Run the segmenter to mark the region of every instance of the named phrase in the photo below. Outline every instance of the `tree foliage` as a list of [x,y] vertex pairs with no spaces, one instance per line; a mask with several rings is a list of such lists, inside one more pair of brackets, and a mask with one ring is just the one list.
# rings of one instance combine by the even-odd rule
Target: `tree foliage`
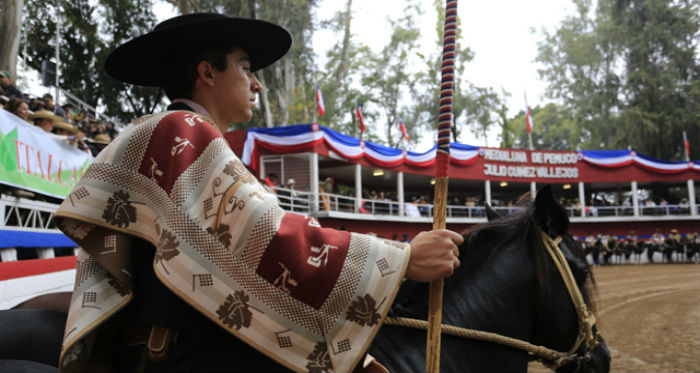
[[[543,107],[538,106],[530,109],[534,124],[532,129],[533,145],[534,149],[549,150],[574,150],[581,147],[581,140],[582,136],[581,129],[569,116],[568,112],[558,105],[550,102]],[[509,121],[509,133],[516,134],[514,140],[511,145],[516,148],[528,148],[528,136],[526,126],[526,113],[522,111]]]
[[157,89],[136,87],[119,83],[104,73],[103,67],[106,57],[111,50],[120,44],[151,29],[154,23],[155,16],[151,13],[152,4],[150,0],[134,0],[130,1],[110,0],[101,0],[97,2],[86,0],[61,0],[55,3],[31,2],[26,3],[22,33],[24,46],[21,51],[26,51],[25,59],[30,67],[40,71],[42,62],[54,60],[56,41],[56,21],[60,16],[61,28],[60,60],[59,69],[60,76],[59,85],[92,106],[105,105],[107,115],[114,116],[126,122],[138,116],[150,113],[160,101]]
[[[370,95],[369,99],[382,114],[385,121],[384,126],[385,132],[383,137],[389,146],[395,146],[402,138],[401,132],[397,130],[400,118],[405,117],[410,109],[410,93],[414,87],[414,78],[409,70],[408,64],[409,58],[414,52],[419,35],[419,31],[415,26],[413,18],[418,12],[418,8],[414,5],[408,5],[400,19],[390,21],[393,30],[389,42],[380,53],[369,57],[369,65],[362,75],[362,84]],[[370,114],[369,110],[364,111]]]
[[[666,159],[682,159],[683,153],[682,132],[687,130],[691,143],[700,145],[700,64],[698,49],[698,31],[700,27],[700,4],[699,0],[679,1],[651,0],[599,0],[597,8],[593,10],[590,0],[575,0],[577,13],[566,18],[554,32],[545,32],[545,38],[539,45],[538,61],[544,65],[539,76],[549,82],[547,93],[549,97],[559,101],[563,114],[579,128],[582,148],[595,149],[617,149],[631,147],[643,153]],[[695,160],[700,158],[700,146],[694,146],[692,156]]]

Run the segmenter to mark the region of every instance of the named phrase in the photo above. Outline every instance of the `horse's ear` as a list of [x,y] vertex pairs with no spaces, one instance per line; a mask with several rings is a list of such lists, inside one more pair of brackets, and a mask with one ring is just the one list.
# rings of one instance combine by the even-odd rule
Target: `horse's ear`
[[542,229],[552,237],[567,233],[569,226],[569,220],[565,210],[555,199],[552,193],[551,185],[546,185],[538,192],[535,201],[535,218],[540,225]]
[[490,204],[487,201],[485,204],[485,209],[488,222],[489,221],[493,221],[502,217],[502,215],[492,208]]

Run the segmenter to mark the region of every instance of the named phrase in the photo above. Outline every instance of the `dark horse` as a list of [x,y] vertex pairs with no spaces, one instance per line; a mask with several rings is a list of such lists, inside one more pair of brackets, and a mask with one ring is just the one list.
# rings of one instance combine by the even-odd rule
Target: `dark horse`
[[[443,324],[497,333],[547,347],[558,351],[567,352],[573,347],[579,328],[577,314],[561,276],[543,246],[541,231],[552,237],[561,236],[563,240],[560,245],[586,302],[589,306],[593,279],[581,248],[568,231],[569,222],[565,211],[553,198],[550,188],[546,187],[538,193],[534,203],[530,202],[522,209],[509,216],[498,217],[467,232],[464,243],[460,248],[461,267],[445,283],[443,305]],[[496,344],[442,335],[440,370],[458,372],[485,372],[526,371],[528,367],[528,352]],[[370,353],[393,372],[424,371],[426,331],[385,324],[373,343]],[[402,286],[389,315],[427,320],[428,288],[426,284],[407,281]],[[598,345],[585,359],[560,367],[557,372],[581,371],[596,372],[609,372],[610,358],[608,349],[601,337]]]
[[[543,247],[541,233],[563,237],[562,249],[587,303],[592,279],[582,251],[568,232],[568,219],[564,210],[554,199],[549,188],[545,187],[537,196],[536,200],[510,216],[498,217],[490,210],[490,222],[476,227],[466,234],[464,243],[460,248],[462,265],[445,283],[443,323],[497,333],[567,353],[573,345],[579,329],[577,315],[560,275]],[[527,371],[528,353],[496,344],[442,336],[441,371]],[[393,372],[424,371],[425,331],[384,325],[375,339],[369,352]],[[407,281],[403,284],[389,316],[401,316],[426,319],[428,293],[427,284]],[[605,372],[609,370],[610,354],[601,337],[596,347],[591,352],[581,351],[582,358],[561,367],[557,371]],[[253,367],[247,365],[238,367],[247,370],[273,371],[279,369],[277,365]]]

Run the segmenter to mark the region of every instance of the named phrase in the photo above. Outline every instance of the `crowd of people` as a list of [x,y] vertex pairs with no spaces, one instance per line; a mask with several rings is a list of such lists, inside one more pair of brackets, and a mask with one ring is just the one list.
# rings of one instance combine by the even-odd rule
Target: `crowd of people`
[[668,234],[663,234],[658,228],[650,238],[639,237],[635,231],[631,231],[625,236],[617,236],[610,232],[600,232],[597,236],[590,232],[580,240],[586,254],[590,256],[593,266],[632,263],[638,264],[644,262],[653,263],[657,261],[664,263],[680,263],[695,262],[700,260],[700,232],[689,232],[685,234],[679,233],[677,229],[671,229]]
[[[561,197],[559,201],[570,213],[570,216],[581,216],[581,208],[585,209],[585,216],[591,217],[602,216],[631,216],[635,213],[630,196],[619,199],[615,198],[611,201],[604,197],[600,196],[596,197],[590,197],[584,208],[578,198],[569,199]],[[664,197],[660,197],[652,198],[650,197],[639,201],[640,215],[651,215],[658,216],[665,215],[686,214],[689,212],[690,206],[687,198],[680,198],[670,201]]]
[[0,109],[4,109],[25,121],[40,128],[54,137],[76,148],[91,153],[94,157],[117,136],[118,133],[113,122],[104,122],[96,118],[90,111],[76,107],[70,103],[60,105],[54,101],[53,95],[47,93],[40,97],[32,96],[19,90],[14,84],[12,73],[2,69],[0,73]]

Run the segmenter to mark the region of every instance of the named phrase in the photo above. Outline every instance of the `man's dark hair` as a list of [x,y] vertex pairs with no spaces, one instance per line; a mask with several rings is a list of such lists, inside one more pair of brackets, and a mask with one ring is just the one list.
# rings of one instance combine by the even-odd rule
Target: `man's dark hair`
[[179,98],[190,98],[197,78],[197,66],[202,61],[207,61],[215,68],[220,71],[226,70],[227,66],[227,55],[235,50],[236,46],[214,46],[196,50],[182,52],[169,58],[166,66],[163,90],[166,96],[171,100]]

